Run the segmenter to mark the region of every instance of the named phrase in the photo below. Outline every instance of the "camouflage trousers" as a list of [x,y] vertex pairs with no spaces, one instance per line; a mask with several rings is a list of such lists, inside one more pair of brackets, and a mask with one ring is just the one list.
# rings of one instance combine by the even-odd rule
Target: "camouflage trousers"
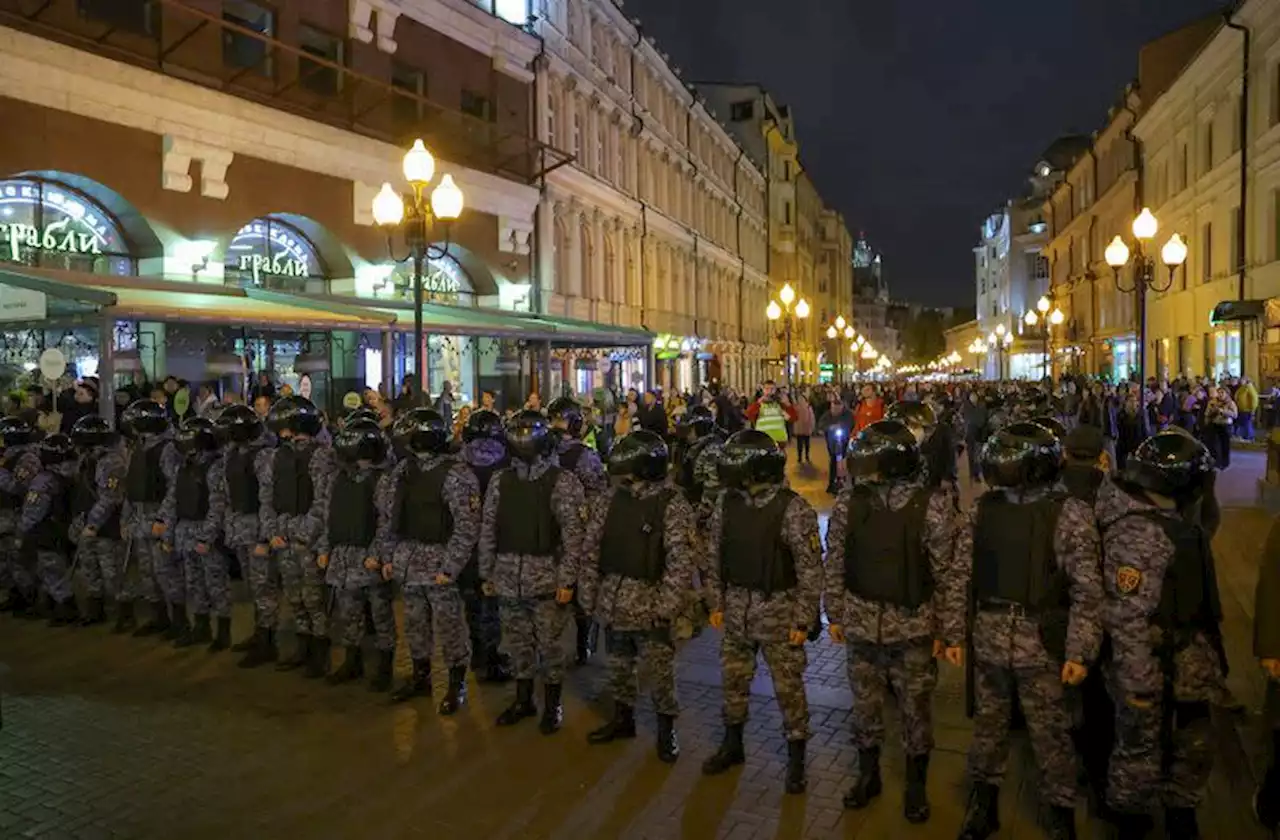
[[748,718],[750,685],[755,673],[758,653],[762,653],[771,673],[776,697],[782,714],[786,740],[802,740],[808,737],[808,711],[804,685],[804,673],[807,663],[805,648],[784,642],[754,642],[739,634],[726,632],[722,642],[722,679],[724,699],[724,721],[730,725],[745,723]]
[[265,556],[256,556],[253,545],[236,549],[244,578],[248,586],[254,605],[255,617],[258,627],[265,629],[273,629],[278,625],[281,588],[281,577],[279,571],[279,559],[269,554]]
[[558,604],[552,596],[541,599],[499,599],[503,651],[510,657],[516,679],[535,679],[541,666],[541,674],[546,684],[561,684],[566,668],[566,654],[563,638],[566,625],[573,613],[569,606]]
[[185,603],[192,614],[203,615],[211,614],[217,617],[229,618],[231,613],[231,601],[229,567],[228,558],[214,546],[209,546],[205,554],[200,554],[192,548],[182,551],[185,583]]
[[118,539],[82,536],[78,543],[76,569],[88,595],[94,598],[101,598],[105,593],[110,599],[123,600],[125,593],[121,578],[123,559],[123,545]]
[[[1186,703],[1176,702],[1172,711],[1166,712],[1161,698],[1156,697],[1149,708],[1140,709],[1120,700],[1116,703],[1116,739],[1110,762],[1107,791],[1108,804],[1118,812],[1148,812],[1152,807],[1195,808],[1200,804],[1212,768],[1216,747],[1209,702]],[[1165,713],[1173,714],[1169,745],[1162,744],[1162,722]]]
[[328,589],[324,581],[325,573],[317,564],[315,555],[303,545],[291,544],[276,552],[273,557],[278,566],[284,598],[291,608],[297,632],[317,636],[328,636]]
[[937,663],[932,654],[932,640],[886,645],[858,640],[849,640],[846,655],[849,681],[853,696],[852,727],[854,745],[860,750],[883,747],[884,737],[883,709],[890,691],[896,700],[901,716],[904,754],[909,757],[927,755],[933,748],[932,700],[938,677]]
[[1043,667],[1008,668],[978,659],[974,664],[974,729],[968,759],[969,774],[973,781],[999,785],[1004,776],[1009,748],[1009,731],[1015,690],[1024,713],[1035,759],[1041,774],[1041,800],[1051,806],[1074,807],[1077,796],[1077,755],[1070,736],[1071,718],[1059,667],[1047,661]]
[[72,600],[74,596],[68,557],[62,552],[50,550],[38,549],[35,554],[37,575],[42,589],[56,602],[62,603]]
[[430,660],[434,651],[434,641],[437,633],[440,639],[444,661],[447,667],[468,666],[471,658],[471,643],[464,612],[462,597],[456,585],[442,585],[427,584],[408,586],[403,590],[405,634],[411,657],[415,660]]
[[391,651],[395,649],[396,631],[393,602],[393,591],[389,581],[375,585],[340,589],[338,593],[338,604],[343,623],[342,645],[349,647],[360,647],[366,634],[365,605],[369,605],[375,636],[375,645],[378,651]]
[[650,631],[607,631],[608,671],[607,687],[615,703],[635,707],[639,686],[646,683],[649,687],[656,714],[676,716],[679,711],[676,691],[675,668],[675,649],[668,629],[657,633]]

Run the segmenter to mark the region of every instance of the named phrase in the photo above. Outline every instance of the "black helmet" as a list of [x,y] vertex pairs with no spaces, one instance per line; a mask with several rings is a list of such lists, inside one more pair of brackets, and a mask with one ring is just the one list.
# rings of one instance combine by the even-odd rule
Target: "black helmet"
[[1122,482],[1183,502],[1191,501],[1202,495],[1216,463],[1205,445],[1180,429],[1169,428],[1148,438],[1128,457],[1121,475]]
[[367,420],[371,421],[376,425],[380,425],[381,417],[378,412],[367,406],[361,406],[351,411],[341,419],[340,425],[345,426],[351,423],[362,420]]
[[712,433],[716,426],[716,420],[713,412],[706,406],[698,405],[689,408],[679,420],[678,429],[681,436],[685,441],[690,443]]
[[894,419],[879,421],[868,426],[848,445],[848,463],[850,474],[856,477],[878,475],[885,480],[898,480],[910,478],[918,473],[922,464],[917,437],[905,422]]
[[504,440],[504,431],[501,417],[494,411],[487,409],[478,409],[471,413],[462,431],[463,440],[468,443],[478,440],[488,439],[500,441]]
[[323,419],[317,407],[307,398],[297,395],[293,395],[277,399],[268,410],[267,425],[270,430],[278,435],[286,431],[296,435],[314,436],[320,432],[323,426]]
[[397,419],[392,430],[392,435],[396,443],[404,447],[407,451],[418,455],[437,454],[445,452],[449,447],[450,435],[448,424],[440,413],[430,408],[419,407],[410,410]]
[[531,462],[540,456],[548,454],[554,445],[554,437],[550,434],[549,421],[539,412],[527,409],[516,414],[507,425],[505,433],[508,446],[512,454],[524,461]]
[[123,433],[130,437],[141,435],[156,435],[161,434],[169,429],[169,419],[164,407],[154,400],[142,399],[132,403],[124,410],[121,420],[121,426]]
[[185,454],[212,451],[218,447],[219,441],[214,422],[204,417],[193,417],[184,421],[179,428],[174,439],[174,443],[177,449]]
[[1016,422],[996,432],[989,438],[982,451],[982,472],[988,483],[994,487],[1023,487],[1052,483],[1060,473],[1062,461],[1062,444],[1048,428],[1032,422]]
[[623,477],[630,476],[642,481],[662,481],[666,475],[669,458],[669,450],[663,438],[651,431],[639,430],[620,439],[613,448],[608,458],[608,472],[612,475]]
[[924,402],[916,401],[901,401],[893,404],[886,414],[885,419],[900,422],[909,432],[915,436],[917,443],[922,443],[934,430],[937,424],[936,414],[932,406]]
[[341,459],[348,462],[364,461],[381,462],[386,455],[387,445],[386,440],[377,424],[366,419],[361,419],[344,425],[337,433],[334,440],[334,449]]
[[47,437],[39,442],[39,455],[41,463],[46,466],[56,465],[75,459],[77,455],[75,446],[69,436],[59,433]]
[[566,429],[570,436],[576,438],[581,435],[584,423],[584,417],[582,407],[573,399],[566,397],[561,397],[552,401],[547,408],[547,416],[552,423],[563,421]]
[[1064,442],[1067,436],[1067,430],[1064,424],[1055,417],[1048,414],[1033,417],[1030,422],[1040,425],[1051,431],[1060,443]]
[[246,443],[251,442],[258,438],[263,432],[263,424],[257,413],[250,406],[243,404],[233,404],[224,408],[215,421],[215,425],[220,435],[228,440],[239,443]]
[[773,439],[763,432],[752,429],[746,429],[731,435],[722,449],[718,464],[718,473],[722,486],[742,488],[752,484],[781,484],[785,479],[786,456]]
[[115,438],[115,434],[107,421],[99,415],[91,414],[79,418],[73,425],[70,437],[73,443],[78,447],[86,449],[107,445],[113,442]]

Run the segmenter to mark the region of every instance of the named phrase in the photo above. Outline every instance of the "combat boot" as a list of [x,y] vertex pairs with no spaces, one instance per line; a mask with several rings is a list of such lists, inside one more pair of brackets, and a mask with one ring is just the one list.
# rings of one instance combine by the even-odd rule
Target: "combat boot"
[[988,783],[974,783],[971,789],[966,812],[959,836],[959,840],[984,840],[999,830],[1000,826],[998,815],[998,787]]
[[305,666],[309,659],[310,648],[313,641],[312,634],[299,632],[296,636],[295,649],[293,655],[279,661],[276,667],[276,671],[289,671]]
[[575,618],[575,630],[576,648],[575,663],[579,666],[586,664],[593,652],[591,641],[593,622],[591,618]]
[[254,645],[238,663],[238,667],[248,669],[257,667],[275,661],[277,657],[277,651],[274,639],[274,631],[268,628],[256,627],[254,633]]
[[113,634],[120,635],[133,632],[137,627],[134,609],[134,602],[130,600],[117,601],[116,608],[116,620],[112,632]]
[[535,716],[538,712],[533,700],[533,679],[516,679],[516,697],[512,704],[500,714],[496,721],[498,726],[511,726],[526,718]]
[[327,676],[330,666],[330,655],[331,641],[328,636],[312,636],[310,654],[303,676],[308,679],[320,679]]
[[341,666],[327,677],[327,682],[331,685],[339,685],[360,679],[364,673],[362,651],[360,645],[351,645],[345,647],[345,657]]
[[230,640],[231,630],[231,621],[230,617],[220,617],[217,618],[217,628],[216,633],[208,649],[210,653],[215,653],[230,649],[231,644]]
[[402,702],[418,696],[428,696],[432,693],[431,678],[431,664],[430,659],[412,659],[412,675],[392,694],[390,699],[394,702]]
[[868,806],[872,800],[882,793],[882,782],[880,770],[880,747],[873,747],[858,750],[858,780],[842,799],[845,808],[857,811]]
[[634,715],[634,710],[632,706],[614,701],[614,713],[611,719],[603,726],[589,733],[587,739],[590,744],[606,744],[618,739],[628,739],[636,737],[636,729]]
[[1194,808],[1165,808],[1165,831],[1169,840],[1198,840],[1201,836],[1199,829],[1196,811]]
[[438,713],[445,716],[450,716],[456,713],[467,700],[466,676],[468,668],[464,665],[455,665],[450,668],[447,692],[438,707]]
[[674,725],[675,719],[674,715],[658,714],[657,719],[658,728],[656,749],[659,760],[669,764],[674,763],[679,755],[679,745]]
[[1073,807],[1053,806],[1048,811],[1046,823],[1047,834],[1050,840],[1076,840],[1075,812]]
[[212,642],[213,638],[210,615],[206,613],[196,614],[191,636],[194,644],[207,644]]
[[136,629],[132,635],[137,638],[142,638],[165,633],[171,628],[171,621],[164,602],[151,603],[152,615],[151,619]]
[[85,610],[77,622],[77,626],[82,627],[87,627],[105,623],[106,619],[103,600],[101,597],[91,597],[87,599]]
[[558,731],[561,727],[563,719],[563,711],[561,703],[562,686],[558,684],[545,684],[544,689],[544,705],[542,717],[539,726],[539,731],[544,735],[551,735]]
[[743,736],[744,724],[726,724],[722,742],[717,752],[704,761],[702,771],[704,775],[716,775],[724,773],[734,766],[744,764],[745,756],[743,744]]
[[788,762],[785,780],[785,789],[788,794],[798,795],[804,793],[806,788],[806,739],[788,740]]
[[927,794],[927,780],[930,755],[926,753],[921,755],[907,757],[907,773],[903,807],[904,818],[910,823],[919,824],[928,821],[931,814],[931,809]]
[[161,637],[166,640],[173,641],[181,637],[184,633],[189,632],[189,626],[186,607],[185,603],[175,603],[169,606],[172,617],[169,627],[161,633]]
[[394,659],[394,650],[378,650],[376,670],[368,686],[370,692],[383,693],[389,690],[393,681]]
[[74,597],[64,601],[55,603],[49,623],[49,627],[61,627],[75,625],[79,620],[79,612]]

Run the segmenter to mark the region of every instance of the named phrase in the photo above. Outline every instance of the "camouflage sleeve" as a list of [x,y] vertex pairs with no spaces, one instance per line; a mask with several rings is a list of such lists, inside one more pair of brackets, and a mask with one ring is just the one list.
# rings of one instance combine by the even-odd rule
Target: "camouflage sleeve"
[[1092,664],[1099,654],[1102,635],[1101,615],[1103,596],[1100,560],[1099,535],[1091,507],[1075,499],[1068,499],[1063,504],[1054,540],[1055,553],[1070,580],[1071,605],[1066,647],[1067,659],[1087,664]]
[[796,612],[792,615],[792,628],[809,631],[820,611],[823,582],[822,548],[816,512],[808,502],[798,496],[790,502],[784,515],[783,536],[794,557],[797,582]]
[[501,478],[506,470],[499,470],[493,474],[487,488],[482,513],[480,533],[478,543],[478,565],[479,575],[482,580],[487,580],[492,577],[496,563],[497,529]]
[[96,468],[95,479],[98,492],[96,501],[86,516],[85,524],[96,529],[101,529],[123,503],[124,497],[124,485],[127,468],[126,463],[120,451],[112,451],[105,454],[100,458]]
[[38,456],[33,452],[29,451],[23,453],[18,459],[11,470],[0,467],[0,491],[13,495],[21,494],[41,470],[41,464]]
[[955,578],[954,590],[959,593],[960,601],[964,624],[964,631],[959,638],[960,645],[966,644],[973,627],[969,626],[969,603],[973,566],[973,539],[977,513],[977,501],[975,500],[969,511],[961,516],[957,526],[954,550],[953,570]]
[[459,463],[452,467],[446,477],[443,491],[453,517],[453,530],[445,549],[446,555],[442,572],[452,580],[456,580],[469,561],[479,536],[481,513],[481,504],[479,482],[473,471],[465,464]]
[[401,461],[392,468],[386,471],[379,477],[375,492],[375,507],[377,511],[377,523],[375,537],[376,554],[386,562],[390,562],[398,541],[395,531],[395,507],[398,487],[403,475],[407,461]]
[[1112,528],[1123,528],[1122,538],[1110,538],[1103,558],[1104,568],[1103,576],[1108,610],[1108,634],[1111,641],[1117,682],[1121,692],[1127,695],[1152,697],[1161,688],[1161,669],[1151,642],[1151,620],[1160,602],[1166,565],[1172,559],[1173,548],[1157,525],[1130,517]]
[[595,604],[595,598],[600,576],[599,569],[601,544],[605,525],[614,494],[605,492],[586,501],[590,510],[590,514],[584,528],[581,566],[579,570],[577,584],[579,602],[588,613],[593,611]]
[[323,473],[314,479],[315,497],[308,516],[308,533],[315,536],[309,542],[317,555],[328,555],[331,550],[328,537],[329,531],[327,527],[329,512],[329,504],[332,497],[332,484],[336,479],[337,471]]
[[850,493],[849,488],[843,488],[838,495],[831,512],[827,526],[824,570],[823,599],[827,613],[832,623],[840,624],[845,614],[845,603],[846,597],[844,577],[845,567],[844,561]]
[[570,472],[560,472],[553,493],[553,510],[560,528],[561,544],[561,555],[558,567],[557,588],[572,588],[576,583],[578,572],[582,564],[582,551],[583,531],[589,512],[586,506],[584,493],[581,482]]
[[274,449],[264,448],[255,458],[255,471],[259,486],[259,538],[262,543],[266,543],[276,536],[283,536],[278,530],[272,490],[274,466]]
[[209,495],[208,511],[200,535],[200,541],[207,543],[214,543],[223,530],[223,523],[227,508],[227,494],[225,484],[225,457],[216,457],[210,465],[206,477]]
[[964,636],[965,592],[959,587],[962,577],[957,567],[956,545],[958,528],[953,495],[949,490],[943,489],[933,493],[930,497],[926,513],[924,543],[929,556],[934,584],[933,606],[938,637],[949,647],[962,645]]
[[720,492],[715,499],[706,530],[706,554],[705,561],[700,570],[704,577],[704,596],[708,611],[714,613],[723,611],[724,591],[721,576],[721,550],[724,502],[725,494]]
[[33,477],[27,487],[20,514],[17,530],[20,536],[25,536],[37,527],[49,513],[56,490],[56,477],[46,472],[40,472]]
[[168,472],[162,468],[166,475],[165,492],[154,520],[164,524],[166,541],[172,539],[173,530],[176,522],[176,509],[177,481],[175,480],[176,472]]
[[659,595],[659,615],[668,622],[673,621],[683,608],[685,593],[692,589],[696,564],[693,537],[696,525],[693,507],[681,493],[674,493],[667,507],[664,519],[664,546],[666,550],[666,565]]

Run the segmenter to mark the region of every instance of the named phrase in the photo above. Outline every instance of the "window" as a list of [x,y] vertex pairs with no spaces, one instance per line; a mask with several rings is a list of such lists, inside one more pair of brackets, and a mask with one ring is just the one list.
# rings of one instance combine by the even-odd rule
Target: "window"
[[342,80],[340,70],[332,65],[341,65],[343,61],[343,44],[340,39],[308,25],[303,24],[299,30],[299,48],[308,56],[313,56],[322,61],[314,61],[305,56],[299,58],[298,70],[300,86],[313,92],[325,95],[333,95],[339,92]]
[[153,36],[158,32],[159,26],[158,4],[152,0],[77,0],[77,10],[80,16],[106,24],[114,28],[138,34]]
[[462,93],[462,101],[459,107],[462,112],[482,120],[493,120],[493,109],[489,107],[489,98],[463,88]]
[[392,100],[393,113],[397,123],[416,123],[424,117],[424,103],[416,97],[426,97],[427,85],[425,74],[420,70],[398,63],[393,63],[391,81],[393,88],[403,91],[414,96],[394,96]]
[[[230,67],[253,70],[265,76],[273,76],[272,47],[267,41],[236,30],[224,29],[222,33],[222,52],[224,64]],[[274,37],[274,13],[264,6],[245,0],[223,0],[223,18],[224,22],[267,38]]]
[[1243,255],[1239,246],[1239,234],[1242,228],[1243,221],[1241,208],[1237,206],[1233,209],[1231,218],[1229,252],[1229,265],[1231,270],[1238,271],[1243,267]]
[[730,118],[733,122],[751,120],[754,116],[754,101],[750,100],[743,101],[732,103],[730,107]]
[[1212,229],[1212,223],[1205,223],[1202,227],[1201,243],[1202,265],[1202,280],[1207,281],[1211,279],[1213,275],[1212,258],[1213,244]]

